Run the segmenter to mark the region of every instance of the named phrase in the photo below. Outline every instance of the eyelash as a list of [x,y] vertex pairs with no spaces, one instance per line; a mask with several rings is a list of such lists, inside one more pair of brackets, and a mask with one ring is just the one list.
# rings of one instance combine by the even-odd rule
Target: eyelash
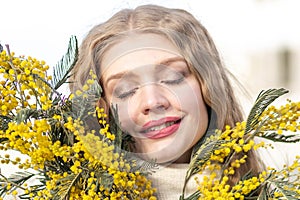
[[127,92],[125,92],[119,95],[118,96],[117,98],[121,99],[125,99],[131,96],[135,93],[138,88],[135,88]]
[[[135,88],[127,92],[125,92],[117,96],[117,98],[121,99],[122,100],[123,100],[131,96],[135,93],[138,88]],[[160,82],[166,84],[171,85],[176,85],[181,83],[184,79],[183,75],[181,78],[173,80],[164,80]]]
[[181,78],[173,80],[164,80],[160,82],[163,83],[171,85],[175,85],[181,83],[184,79],[184,77],[181,77]]

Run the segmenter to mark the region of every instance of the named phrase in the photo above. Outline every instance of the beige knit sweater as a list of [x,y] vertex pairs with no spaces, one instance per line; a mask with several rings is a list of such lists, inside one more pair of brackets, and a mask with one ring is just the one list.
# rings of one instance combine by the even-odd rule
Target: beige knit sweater
[[[187,170],[189,165],[187,164],[172,164],[165,167],[161,166],[150,176],[149,177],[152,182],[153,188],[154,186],[157,190],[157,199],[160,200],[178,200],[182,192],[183,187],[186,173]],[[197,189],[197,185],[195,180],[194,177],[189,180],[185,192],[185,197],[187,197],[191,194],[195,192]],[[196,175],[200,181],[201,179],[200,175]]]

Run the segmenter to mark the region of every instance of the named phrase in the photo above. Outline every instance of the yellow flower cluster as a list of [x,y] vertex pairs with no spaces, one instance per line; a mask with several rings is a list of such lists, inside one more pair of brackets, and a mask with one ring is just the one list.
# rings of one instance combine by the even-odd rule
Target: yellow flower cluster
[[274,200],[285,196],[286,193],[292,193],[295,198],[300,199],[300,156],[296,156],[295,160],[294,161],[291,165],[285,165],[282,169],[278,171],[273,168],[268,167],[269,175],[268,179],[265,181],[279,182],[284,190],[274,192]]
[[212,153],[209,160],[204,164],[201,173],[202,173],[204,169],[209,169],[212,173],[208,176],[204,176],[202,181],[196,180],[199,186],[198,189],[201,195],[199,199],[208,200],[212,199],[223,200],[245,199],[249,194],[254,192],[259,188],[267,187],[269,191],[274,185],[281,189],[274,190],[273,195],[269,195],[270,199],[277,199],[280,197],[284,197],[289,192],[291,192],[293,197],[300,198],[300,157],[297,157],[292,165],[286,166],[280,171],[270,168],[266,171],[262,171],[258,176],[246,177],[239,181],[234,185],[229,184],[229,177],[235,175],[237,169],[246,163],[247,156],[246,153],[251,150],[256,150],[261,147],[267,148],[267,145],[263,142],[257,143],[253,140],[255,136],[263,137],[265,133],[266,137],[270,137],[270,132],[275,134],[271,136],[275,138],[277,133],[280,136],[284,131],[291,132],[295,132],[300,130],[300,124],[299,120],[300,116],[300,102],[293,102],[289,101],[286,105],[277,108],[273,106],[268,107],[262,114],[259,119],[261,123],[256,126],[256,130],[247,135],[245,134],[246,126],[246,122],[237,123],[234,128],[227,126],[224,131],[219,131],[208,140],[223,141]]
[[205,176],[202,183],[198,182],[199,186],[198,188],[201,192],[201,196],[198,200],[234,200],[238,199],[243,200],[247,194],[251,193],[253,191],[259,187],[265,181],[266,173],[267,172],[264,172],[259,175],[259,177],[252,177],[248,179],[240,181],[235,185],[231,187],[228,183],[229,177],[224,175],[221,180],[216,179],[218,177],[216,173],[211,173],[213,174],[209,177]]
[[51,80],[51,76],[47,76],[46,71],[50,68],[44,61],[40,61],[36,59],[31,57],[25,58],[15,57],[14,53],[8,54],[5,50],[0,53],[0,97],[0,114],[5,116],[12,112],[15,114],[21,109],[26,107],[34,109],[38,107],[42,108],[43,110],[47,110],[51,105],[51,101],[50,96],[51,89],[44,81]]
[[279,135],[280,134],[282,134],[284,130],[285,131],[295,132],[300,130],[300,124],[298,120],[300,117],[300,102],[293,102],[289,100],[288,101],[285,105],[283,105],[278,108],[274,106],[269,106],[261,116],[261,120],[266,120],[266,122],[262,128],[260,129],[263,131],[269,130],[272,131],[277,131]]
[[26,198],[35,200],[52,199],[58,198],[63,199],[90,200],[99,199],[146,199],[155,200],[155,189],[151,187],[151,183],[138,169],[135,161],[126,157],[114,144],[115,136],[109,129],[109,125],[106,121],[107,117],[103,108],[95,107],[94,111],[88,114],[98,119],[101,128],[97,130],[88,130],[83,120],[76,117],[72,111],[72,99],[77,97],[85,99],[89,98],[88,91],[94,83],[94,79],[88,80],[82,91],[77,91],[76,94],[71,94],[68,99],[56,97],[57,92],[53,90],[48,82],[52,78],[46,74],[48,66],[42,61],[29,57],[15,57],[13,53],[2,51],[0,55],[0,151],[15,150],[29,158],[23,161],[19,158],[12,158],[8,153],[0,158],[1,164],[14,164],[25,170],[30,169],[36,170],[36,174],[28,174],[43,179],[44,186],[34,185],[28,185],[26,175],[19,174],[22,181],[16,182],[3,176],[0,171],[0,191],[6,191],[3,195],[10,194],[14,196],[22,195]]
[[[224,141],[211,155],[209,162],[206,163],[209,168],[212,169],[216,168],[218,169],[221,168],[216,166],[223,164],[225,160],[230,154],[235,153],[246,153],[252,149],[257,149],[264,146],[264,142],[261,142],[256,144],[253,139],[244,139],[245,130],[246,122],[239,123],[239,121],[233,129],[232,130],[230,126],[226,126],[225,131],[221,132],[222,131],[217,131],[216,135],[212,136],[212,139],[217,140]],[[241,159],[235,160],[232,161],[229,167],[224,171],[226,175],[230,174],[234,174],[234,168],[239,168],[241,163],[242,164],[246,162],[245,160],[247,157],[245,154]]]
[[21,166],[24,166],[25,168],[32,167],[35,169],[43,169],[45,161],[53,160],[54,155],[51,151],[52,144],[48,137],[44,134],[50,131],[50,127],[48,123],[45,119],[36,119],[33,123],[29,122],[25,123],[21,122],[22,123],[10,122],[8,124],[8,129],[0,135],[0,138],[7,138],[9,142],[3,147],[6,149],[11,149],[16,150],[20,152],[25,155],[28,155],[31,159],[31,164],[27,163],[20,164],[20,168],[24,168]]

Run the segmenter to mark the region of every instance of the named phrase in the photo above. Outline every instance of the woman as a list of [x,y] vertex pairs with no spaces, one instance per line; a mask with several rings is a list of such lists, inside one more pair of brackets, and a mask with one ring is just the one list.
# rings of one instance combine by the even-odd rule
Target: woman
[[[95,72],[103,89],[103,96],[100,100],[100,104],[108,109],[112,106],[118,105],[118,113],[121,129],[132,137],[134,141],[131,151],[136,153],[144,159],[154,159],[164,167],[152,176],[153,183],[158,191],[158,199],[178,199],[181,192],[186,171],[192,155],[193,150],[197,149],[209,133],[216,129],[224,130],[226,124],[232,126],[237,122],[242,120],[242,113],[236,100],[225,69],[222,63],[217,50],[207,30],[188,12],[178,9],[171,9],[153,5],[144,5],[133,10],[125,9],[117,13],[107,21],[94,27],[84,39],[79,51],[79,58],[74,70],[72,81],[71,90],[75,91],[83,86],[88,78],[91,69]],[[251,150],[248,154],[247,164],[240,167],[235,175],[231,177],[230,183],[236,182],[241,176],[250,171],[256,175],[259,171],[259,163]],[[186,192],[191,194],[196,186],[191,185]]]

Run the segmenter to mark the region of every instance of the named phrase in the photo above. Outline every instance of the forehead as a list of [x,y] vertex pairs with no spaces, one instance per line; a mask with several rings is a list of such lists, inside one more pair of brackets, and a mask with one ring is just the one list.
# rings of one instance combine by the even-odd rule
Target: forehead
[[116,73],[123,70],[130,70],[137,67],[147,65],[159,64],[162,60],[176,56],[180,56],[178,49],[166,38],[162,36],[155,34],[135,34],[128,37],[115,44],[105,52],[103,58],[101,62],[101,69],[103,77],[110,75],[108,74]]

